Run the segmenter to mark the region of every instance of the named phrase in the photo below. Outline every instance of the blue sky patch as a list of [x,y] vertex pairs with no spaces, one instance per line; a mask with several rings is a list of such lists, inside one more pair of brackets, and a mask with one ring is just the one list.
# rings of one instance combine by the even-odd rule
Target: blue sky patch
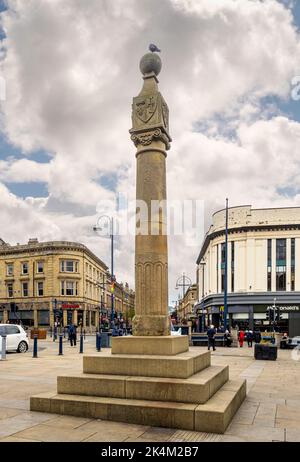
[[31,183],[26,182],[22,183],[6,183],[7,188],[14,194],[19,197],[25,198],[30,196],[31,197],[48,197],[48,193],[47,184],[43,182],[39,182]]

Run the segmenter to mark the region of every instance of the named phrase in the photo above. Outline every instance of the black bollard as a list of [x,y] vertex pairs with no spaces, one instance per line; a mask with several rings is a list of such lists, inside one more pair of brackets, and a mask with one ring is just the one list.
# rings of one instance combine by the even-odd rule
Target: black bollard
[[83,337],[84,339],[83,334],[81,334],[80,337],[80,349],[79,353],[83,353]]
[[96,348],[99,353],[101,350],[101,336],[98,332],[96,335]]
[[63,355],[63,336],[61,333],[59,336],[59,355]]
[[86,330],[84,328],[84,341],[86,338]]
[[38,356],[38,335],[36,334],[34,334],[34,338],[33,351],[33,358],[37,358]]
[[52,338],[52,327],[50,327],[50,338]]

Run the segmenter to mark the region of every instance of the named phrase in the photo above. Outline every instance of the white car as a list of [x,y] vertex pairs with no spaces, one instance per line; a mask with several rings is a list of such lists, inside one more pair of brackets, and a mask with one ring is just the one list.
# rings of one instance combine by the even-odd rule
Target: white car
[[28,337],[24,329],[20,325],[12,324],[0,324],[0,353],[2,350],[2,334],[6,334],[6,352],[15,351],[19,353],[24,353],[28,350],[29,344]]

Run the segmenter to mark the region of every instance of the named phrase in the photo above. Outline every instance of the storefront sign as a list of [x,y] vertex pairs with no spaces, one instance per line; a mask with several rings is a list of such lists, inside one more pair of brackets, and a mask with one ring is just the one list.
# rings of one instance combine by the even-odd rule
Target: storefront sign
[[[285,306],[275,305],[276,309],[281,311],[284,312],[300,312],[300,306],[294,305],[289,305]],[[274,305],[271,305],[266,308],[268,309],[274,309]]]
[[80,309],[80,305],[78,304],[62,304],[62,309]]

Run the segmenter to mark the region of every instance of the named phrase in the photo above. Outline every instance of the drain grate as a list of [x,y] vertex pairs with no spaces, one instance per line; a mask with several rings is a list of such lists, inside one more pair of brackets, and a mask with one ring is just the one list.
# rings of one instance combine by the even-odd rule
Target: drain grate
[[184,442],[188,441],[191,442],[214,442],[221,441],[221,435],[216,434],[199,432],[185,431],[180,431],[180,430],[175,432],[169,440],[169,441]]

